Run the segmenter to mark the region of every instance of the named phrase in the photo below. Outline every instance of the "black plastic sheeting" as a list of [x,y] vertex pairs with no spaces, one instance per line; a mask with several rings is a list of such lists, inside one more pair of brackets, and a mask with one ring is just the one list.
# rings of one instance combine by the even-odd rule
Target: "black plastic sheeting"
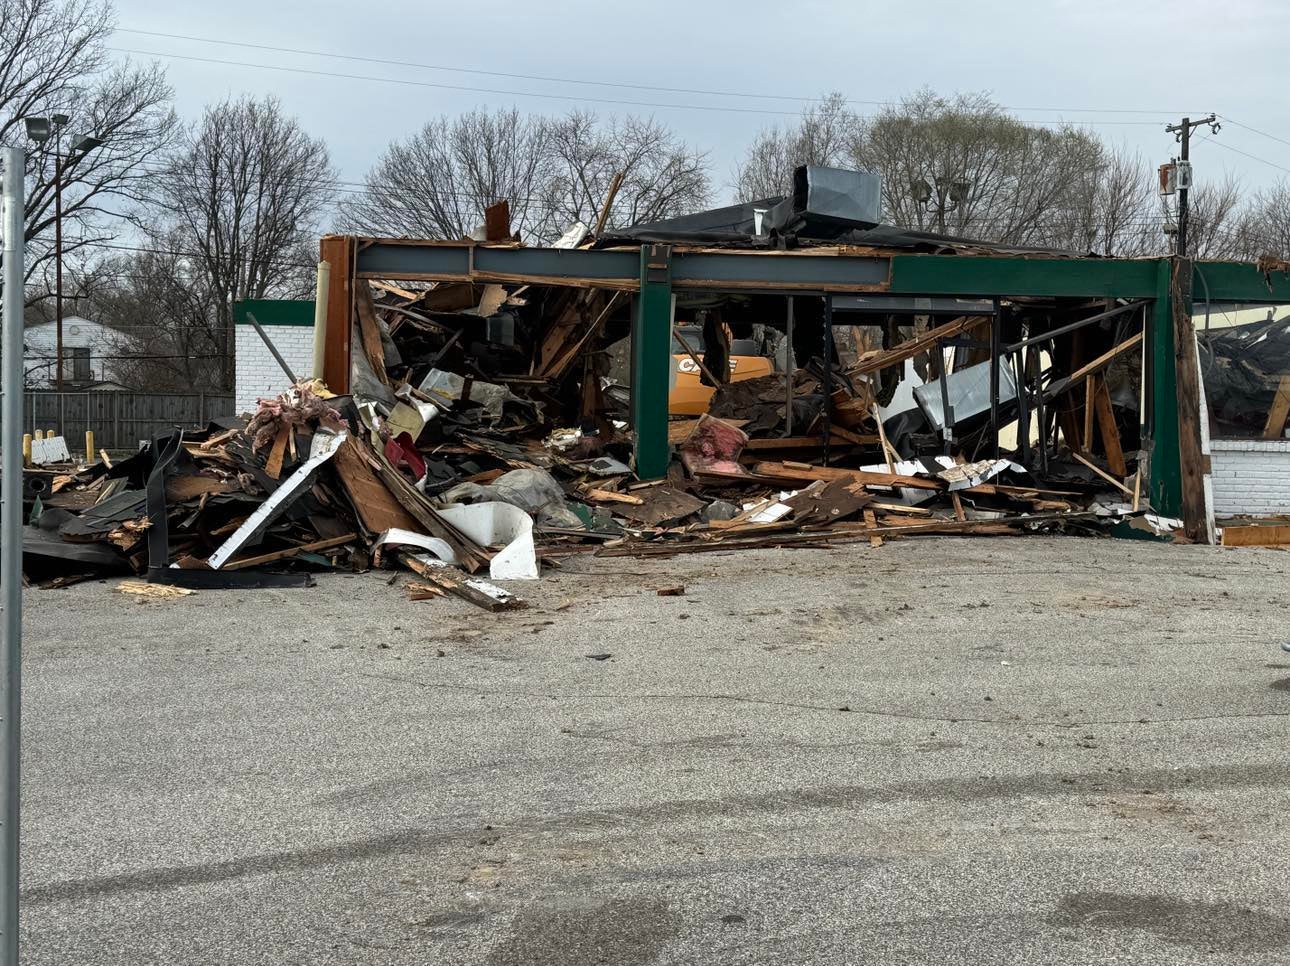
[[[599,240],[595,247],[648,243],[705,245],[773,249],[789,249],[816,242],[842,243],[928,254],[963,252],[990,252],[1000,254],[1038,254],[1063,257],[1098,257],[1092,253],[1009,245],[888,225],[849,216],[853,209],[836,198],[829,205],[819,199],[820,190],[812,198],[804,167],[796,169],[794,193],[747,202],[622,229]],[[756,233],[756,210],[764,211],[762,236]]]
[[1260,436],[1267,421],[1269,411],[1283,373],[1290,373],[1290,315],[1277,320],[1197,332],[1206,395],[1216,432],[1248,436]]

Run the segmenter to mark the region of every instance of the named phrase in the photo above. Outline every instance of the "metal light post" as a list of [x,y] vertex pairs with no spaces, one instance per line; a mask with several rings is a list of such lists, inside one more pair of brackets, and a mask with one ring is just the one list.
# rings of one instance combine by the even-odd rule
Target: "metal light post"
[[69,115],[56,113],[46,117],[31,117],[24,119],[28,135],[37,145],[42,145],[52,137],[54,141],[55,166],[54,175],[55,211],[56,310],[56,388],[61,392],[64,387],[62,244],[61,222],[62,214],[61,190],[64,171],[76,158],[101,145],[101,139],[87,134],[75,138],[71,150],[65,160],[61,150],[62,130],[70,121]]
[[22,149],[4,148],[0,154],[3,165],[3,314],[0,425],[0,594],[3,604],[3,641],[0,650],[0,785],[0,966],[18,966],[20,720],[22,565],[22,453],[23,377],[24,187],[25,165]]
[[966,202],[972,186],[970,182],[938,176],[934,180],[934,186],[924,178],[918,177],[911,180],[910,187],[913,200],[926,211],[932,211],[931,199],[936,198],[936,226],[939,233],[944,234],[946,229],[946,215],[957,210]]

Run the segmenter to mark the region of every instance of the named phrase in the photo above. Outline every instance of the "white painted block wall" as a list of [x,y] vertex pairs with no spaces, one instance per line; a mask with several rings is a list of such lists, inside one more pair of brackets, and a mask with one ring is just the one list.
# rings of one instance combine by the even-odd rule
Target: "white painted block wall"
[[1216,439],[1211,441],[1211,472],[1216,516],[1257,516],[1290,515],[1290,439]]
[[[254,412],[258,399],[277,396],[289,387],[289,380],[252,326],[248,324],[236,324],[235,330],[235,405],[237,413]],[[312,327],[300,325],[269,325],[262,326],[297,377],[303,379],[312,376],[314,343]]]

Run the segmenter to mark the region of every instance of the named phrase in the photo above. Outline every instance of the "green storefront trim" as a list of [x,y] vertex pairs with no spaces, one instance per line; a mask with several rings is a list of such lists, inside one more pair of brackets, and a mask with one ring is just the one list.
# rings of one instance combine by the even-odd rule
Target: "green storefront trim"
[[234,303],[234,324],[249,324],[247,313],[253,314],[258,322],[263,326],[302,326],[313,327],[315,320],[315,302],[311,300],[245,300]]

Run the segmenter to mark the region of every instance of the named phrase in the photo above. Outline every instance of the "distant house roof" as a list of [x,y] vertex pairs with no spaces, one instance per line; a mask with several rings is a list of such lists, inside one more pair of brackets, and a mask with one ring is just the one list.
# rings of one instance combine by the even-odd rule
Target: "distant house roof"
[[[64,331],[71,325],[90,326],[112,333],[126,334],[127,327],[123,328],[107,322],[98,321],[77,315],[64,315]],[[48,328],[53,329],[56,325],[56,319],[49,319],[40,321],[26,321],[24,327],[25,331]]]

